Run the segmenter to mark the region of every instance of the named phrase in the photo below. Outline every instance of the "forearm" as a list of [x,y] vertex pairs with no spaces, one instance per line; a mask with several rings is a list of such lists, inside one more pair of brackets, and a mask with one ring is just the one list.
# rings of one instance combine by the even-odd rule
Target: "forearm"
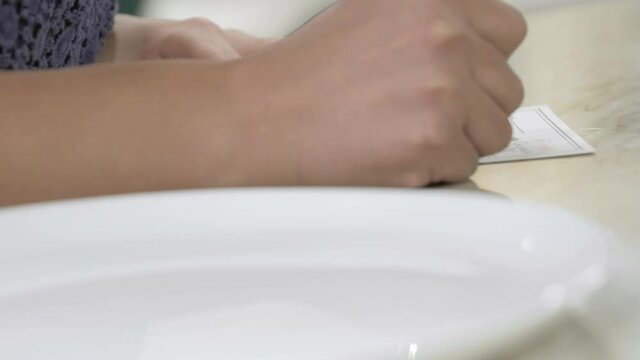
[[216,186],[266,184],[283,181],[273,179],[260,168],[256,157],[264,156],[264,151],[246,112],[246,103],[260,100],[244,97],[232,77],[232,66],[203,63],[166,62],[131,65],[96,66],[73,70],[44,72],[0,74],[0,175],[0,205],[83,196],[157,190]]
[[[479,158],[503,149],[512,138],[508,115],[519,106],[523,96],[522,83],[506,61],[526,35],[526,24],[520,13],[502,2],[449,1],[373,0],[369,1],[341,1],[296,33],[273,45],[262,44],[229,35],[211,23],[199,21],[177,22],[150,32],[146,40],[134,47],[133,59],[207,59],[182,62],[144,63],[117,62],[131,54],[118,46],[119,26],[115,27],[115,64],[44,73],[0,73],[0,204],[6,204],[91,195],[216,186],[292,185],[385,186],[419,187],[432,183],[465,181],[476,169]],[[497,19],[506,26],[494,27]]]

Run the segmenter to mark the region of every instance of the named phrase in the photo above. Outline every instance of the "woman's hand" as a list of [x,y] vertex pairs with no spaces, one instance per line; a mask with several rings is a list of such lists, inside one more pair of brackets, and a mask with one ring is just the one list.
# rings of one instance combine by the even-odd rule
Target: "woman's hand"
[[[234,129],[226,137],[235,148],[233,182],[217,182],[213,185],[249,186],[262,185],[364,185],[418,187],[434,183],[464,181],[474,173],[480,157],[500,151],[511,141],[511,127],[507,117],[520,105],[524,95],[522,83],[508,64],[508,59],[526,36],[526,24],[521,14],[501,0],[342,0],[292,35],[274,44],[237,33],[228,33],[206,20],[164,21],[119,17],[116,33],[115,61],[155,59],[204,59],[227,64],[225,92],[235,107],[232,116]],[[202,127],[208,126],[206,116]]]
[[255,37],[236,30],[224,30],[211,21],[201,18],[195,18],[182,21],[147,19],[118,14],[114,31],[110,36],[101,57],[101,62],[119,62],[149,60],[178,59],[201,60],[220,62],[235,60],[259,51],[271,44],[274,40]]
[[418,187],[433,183],[462,181],[468,179],[477,167],[479,157],[501,151],[511,141],[511,127],[507,117],[521,104],[524,86],[508,64],[508,58],[526,36],[526,24],[521,14],[500,0],[343,0],[298,31],[255,57],[236,62],[248,85],[244,90],[269,101],[268,105],[248,107],[249,119],[274,118],[274,122],[260,122],[260,126],[246,127],[255,131],[253,145],[270,139],[268,146],[257,151],[253,158],[258,163],[274,163],[273,148],[279,146],[294,168],[296,183],[306,185],[361,185]]
[[[522,84],[506,61],[523,39],[527,28],[521,14],[499,0],[342,0],[291,36],[270,46],[264,41],[225,32],[200,20],[183,22],[151,21],[120,17],[111,44],[111,60],[119,63],[58,71],[1,73],[0,78],[0,205],[94,195],[187,188],[288,185],[330,185],[419,186],[442,181],[452,182],[467,179],[477,166],[478,157],[501,150],[510,140],[509,114],[518,107],[523,97]],[[208,59],[212,61],[129,61],[161,58],[182,59]]]

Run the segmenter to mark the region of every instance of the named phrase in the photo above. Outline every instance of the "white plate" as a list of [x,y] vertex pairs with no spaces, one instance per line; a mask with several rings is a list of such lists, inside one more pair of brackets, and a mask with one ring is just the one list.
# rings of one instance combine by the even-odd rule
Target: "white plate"
[[578,218],[559,212],[482,196],[442,191],[312,190],[239,190],[169,193],[98,199],[0,210],[0,359],[111,359],[126,360],[169,359],[282,360],[428,359],[451,358],[491,350],[554,320],[566,306],[584,301],[605,282],[608,233]]

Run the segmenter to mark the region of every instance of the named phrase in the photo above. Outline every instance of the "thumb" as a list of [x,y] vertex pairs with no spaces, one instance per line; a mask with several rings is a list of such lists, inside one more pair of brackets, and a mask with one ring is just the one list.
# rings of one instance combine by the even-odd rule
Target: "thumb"
[[204,36],[199,33],[185,29],[166,36],[162,41],[162,43],[146,54],[145,59],[178,59],[201,60],[220,62],[224,62],[239,59],[240,55],[229,43],[223,35]]

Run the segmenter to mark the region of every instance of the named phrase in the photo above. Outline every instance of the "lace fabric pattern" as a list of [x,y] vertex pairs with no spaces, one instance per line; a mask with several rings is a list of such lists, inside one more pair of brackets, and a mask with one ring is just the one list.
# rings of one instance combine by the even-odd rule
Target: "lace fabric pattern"
[[112,29],[117,5],[116,0],[0,0],[0,70],[52,69],[89,64],[95,62],[107,35]]

